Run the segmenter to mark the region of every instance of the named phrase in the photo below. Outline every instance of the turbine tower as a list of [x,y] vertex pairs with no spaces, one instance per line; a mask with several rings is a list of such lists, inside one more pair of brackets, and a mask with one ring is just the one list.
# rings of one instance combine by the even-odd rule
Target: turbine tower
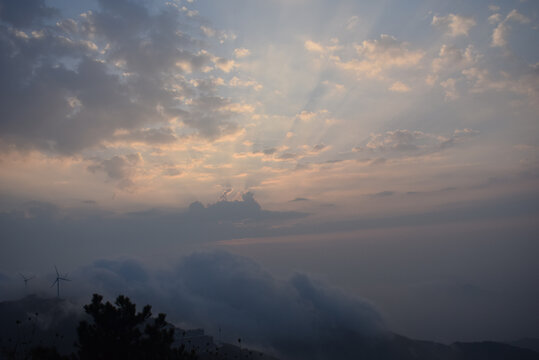
[[56,280],[52,283],[51,287],[53,287],[56,283],[57,287],[57,297],[60,297],[60,281],[71,281],[71,280],[67,278],[67,274],[62,277],[59,273],[56,266],[55,267],[56,275]]
[[25,290],[27,287],[27,285],[28,281],[29,281],[35,278],[35,276],[26,277],[26,276],[21,273],[18,274],[23,278],[25,286]]

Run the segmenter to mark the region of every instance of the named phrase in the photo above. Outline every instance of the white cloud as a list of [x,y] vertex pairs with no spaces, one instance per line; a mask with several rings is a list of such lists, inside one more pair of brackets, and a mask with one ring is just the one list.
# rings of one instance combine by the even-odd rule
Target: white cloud
[[356,151],[409,153],[417,152],[420,154],[436,152],[453,146],[471,137],[476,136],[480,132],[466,128],[464,129],[456,129],[450,136],[439,135],[416,130],[414,131],[405,129],[399,130],[387,131],[384,133],[371,133],[365,145],[354,148]]
[[126,190],[131,190],[135,185],[132,178],[135,173],[135,167],[144,161],[142,157],[138,152],[133,154],[115,156],[109,159],[97,161],[88,167],[88,170],[93,173],[101,171],[107,174],[108,178],[117,181],[117,187]]
[[192,10],[187,8],[187,7],[184,6],[180,8],[181,11],[185,13],[188,17],[194,17],[198,15],[200,13],[196,10]]
[[470,92],[477,93],[483,93],[489,91],[508,91],[513,93],[528,96],[532,103],[537,104],[539,93],[537,86],[539,82],[539,77],[533,69],[533,67],[527,72],[518,77],[511,77],[508,73],[502,72],[497,76],[490,74],[488,70],[474,67],[462,71],[463,74],[472,85]]
[[296,116],[302,121],[308,121],[312,119],[316,116],[316,113],[305,110],[303,110]]
[[524,24],[526,24],[530,22],[530,19],[522,14],[521,14],[515,9],[514,9],[507,15],[506,20],[509,20],[517,22]]
[[227,59],[223,58],[215,58],[214,61],[216,67],[222,71],[226,73],[228,73],[232,70],[233,70],[236,65],[234,61],[232,60]]
[[496,24],[500,22],[501,20],[501,14],[497,13],[490,15],[488,19],[488,20],[490,24]]
[[356,27],[359,22],[359,17],[354,15],[355,16],[350,17],[346,23],[345,27],[346,27],[347,30],[351,31]]
[[518,10],[514,9],[510,12],[509,12],[505,19],[499,23],[497,27],[493,31],[492,36],[491,47],[505,47],[507,44],[507,39],[508,33],[510,29],[510,22],[517,22],[522,24],[526,24],[530,22],[530,19],[517,11]]
[[452,37],[463,36],[468,36],[470,29],[476,25],[476,21],[471,17],[465,17],[458,15],[454,14],[450,14],[444,17],[434,16],[431,24],[434,26],[446,29],[446,33]]
[[411,88],[405,84],[399,81],[397,81],[393,83],[389,88],[390,91],[403,93],[411,91]]
[[324,51],[324,47],[320,44],[310,40],[306,40],[304,44],[305,49],[311,52],[316,52],[323,53]]
[[382,34],[379,39],[363,41],[361,44],[355,46],[358,58],[345,62],[341,62],[339,58],[337,63],[341,68],[354,71],[359,75],[363,75],[369,77],[383,77],[383,72],[392,68],[408,68],[416,66],[424,56],[423,50],[410,50],[407,43],[399,41],[393,36]]
[[234,51],[234,56],[239,59],[239,58],[243,58],[249,56],[251,53],[249,49],[243,48],[236,48]]
[[235,76],[229,81],[229,85],[233,87],[251,87],[256,91],[262,90],[263,86],[254,80],[242,80]]
[[447,80],[440,82],[440,84],[444,90],[445,92],[445,99],[446,101],[450,101],[455,100],[459,98],[459,96],[458,92],[456,88],[456,80],[452,78],[447,79]]
[[492,39],[491,46],[494,47],[504,47],[507,43],[506,39],[506,35],[508,30],[507,26],[505,22],[501,22],[494,30],[492,34]]
[[451,45],[443,44],[437,56],[432,62],[432,72],[437,73],[449,70],[457,70],[472,66],[477,62],[480,56],[475,52],[473,46],[469,45],[466,49],[463,50]]
[[210,37],[214,37],[216,33],[217,32],[213,29],[207,26],[202,25],[200,28],[206,36]]
[[232,103],[222,108],[225,110],[235,113],[251,113],[255,111],[255,107],[254,106],[250,104],[240,103]]

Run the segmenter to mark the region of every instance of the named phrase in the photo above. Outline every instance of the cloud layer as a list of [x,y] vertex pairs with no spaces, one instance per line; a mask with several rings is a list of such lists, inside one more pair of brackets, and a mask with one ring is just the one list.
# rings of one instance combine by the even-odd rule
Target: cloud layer
[[[137,2],[117,0],[113,1],[99,1],[99,9],[82,13],[78,18],[60,18],[60,10],[48,7],[43,1],[32,1],[30,7],[11,1],[3,1],[1,36],[2,57],[0,64],[2,74],[1,105],[3,109],[2,139],[20,148],[30,147],[65,154],[74,154],[101,144],[105,141],[112,142],[128,138],[148,144],[174,142],[177,137],[169,125],[172,119],[177,119],[200,136],[214,138],[236,130],[230,112],[224,109],[227,100],[214,94],[213,85],[209,84],[206,88],[193,86],[183,75],[213,66],[213,56],[201,48],[201,42],[184,30],[193,20],[184,14],[181,8],[172,3],[154,12]],[[225,59],[218,59],[215,64],[221,64]],[[24,12],[24,22],[19,15]]]
[[388,335],[379,313],[372,305],[361,299],[352,297],[316,282],[307,276],[298,274],[285,281],[275,279],[252,260],[223,252],[205,252],[192,254],[183,258],[171,269],[155,271],[132,259],[118,260],[99,260],[74,272],[70,276],[74,281],[62,290],[83,303],[87,302],[93,292],[104,294],[109,300],[121,293],[128,296],[140,306],[148,303],[152,305],[154,313],[165,312],[168,320],[184,328],[202,327],[218,341],[234,343],[239,336],[243,344],[276,354],[286,359],[325,358],[338,354],[341,359],[351,359],[359,339],[383,337]]

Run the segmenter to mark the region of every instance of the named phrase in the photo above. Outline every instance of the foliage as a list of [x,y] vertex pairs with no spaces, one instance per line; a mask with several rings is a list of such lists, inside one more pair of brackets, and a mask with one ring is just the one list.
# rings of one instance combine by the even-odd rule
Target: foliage
[[126,296],[119,296],[116,300],[114,305],[109,302],[103,303],[102,295],[94,294],[91,303],[84,306],[85,311],[91,317],[92,321],[81,321],[78,327],[78,356],[82,360],[131,359],[182,359],[187,357],[182,348],[173,348],[172,344],[174,340],[174,329],[165,320],[165,314],[160,314],[155,318],[151,319],[151,306],[147,305],[137,314],[136,307]]

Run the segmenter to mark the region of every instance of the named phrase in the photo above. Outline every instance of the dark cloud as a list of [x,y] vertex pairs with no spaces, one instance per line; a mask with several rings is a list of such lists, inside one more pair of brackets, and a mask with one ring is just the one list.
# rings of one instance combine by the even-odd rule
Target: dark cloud
[[[73,281],[62,287],[62,293],[72,301],[86,304],[92,293],[98,292],[113,300],[118,294],[128,295],[136,304],[151,304],[154,313],[165,312],[168,320],[183,328],[204,328],[207,332],[223,341],[233,343],[240,337],[243,344],[273,353],[285,359],[328,358],[339,353],[341,359],[351,359],[358,339],[386,336],[387,332],[381,316],[373,306],[364,300],[351,296],[312,280],[309,276],[297,274],[286,280],[278,280],[250,259],[225,252],[196,252],[175,261],[175,265],[159,270],[152,270],[135,259],[111,260],[105,259],[94,261],[91,265],[80,267],[69,276]],[[46,276],[42,276],[39,283],[31,289],[45,297],[50,290]],[[78,307],[70,302],[69,312],[61,313],[62,307],[55,308],[56,314],[49,321],[62,321]],[[34,297],[28,297],[18,304],[22,308],[33,308],[26,302],[38,300]],[[16,285],[8,278],[0,278],[0,287]],[[45,311],[40,311],[40,321],[49,315]],[[12,289],[2,294],[2,300],[10,293]],[[58,326],[52,322],[48,326]]]
[[151,145],[156,145],[173,143],[177,141],[177,137],[175,134],[174,130],[169,127],[159,127],[161,128],[141,129],[137,129],[125,134],[114,137],[119,140],[124,140],[142,142]]
[[[59,19],[56,25],[41,25],[31,31],[22,26],[28,23],[38,24],[37,20],[53,14],[53,10],[45,6],[43,1],[3,1],[1,15],[5,23],[0,25],[0,107],[2,111],[0,134],[2,139],[20,149],[33,148],[67,154],[72,154],[115,138],[114,134],[119,130],[127,132],[127,138],[152,144],[168,143],[176,140],[175,134],[167,125],[170,117],[177,117],[194,132],[202,137],[214,139],[238,130],[232,118],[234,114],[224,109],[229,101],[213,94],[212,89],[217,85],[210,83],[199,89],[187,80],[175,76],[184,71],[197,71],[211,63],[211,54],[203,49],[203,45],[189,34],[189,23],[196,20],[188,18],[173,4],[168,4],[165,8],[151,11],[140,2],[123,0],[99,1],[99,8],[85,13],[79,19]],[[178,100],[181,96],[193,99],[190,105]]]
[[309,201],[309,199],[301,197],[298,197],[290,201],[292,202],[296,202]]
[[396,193],[393,191],[381,191],[383,192],[379,192],[372,195],[374,197],[388,197],[393,195]]
[[[245,193],[241,200],[228,201],[223,200],[207,205],[197,202],[192,203],[189,208],[157,209],[119,214],[110,213],[93,206],[65,209],[47,203],[31,202],[17,210],[0,213],[0,224],[5,252],[0,253],[0,261],[12,261],[15,257],[5,257],[5,254],[16,254],[21,258],[26,259],[26,249],[30,249],[30,256],[40,263],[48,261],[57,256],[58,252],[71,254],[74,259],[91,259],[105,256],[110,253],[115,254],[145,254],[148,250],[148,239],[152,239],[152,249],[158,252],[164,250],[166,254],[172,248],[193,246],[231,239],[274,235],[277,229],[295,220],[306,217],[306,213],[290,211],[269,211],[262,208],[251,193]],[[120,158],[124,160],[97,163],[95,170],[104,172],[116,177],[110,179],[122,187],[122,181],[129,181],[129,173],[123,167],[128,159]],[[36,258],[38,252],[44,256]]]
[[263,210],[259,204],[255,199],[253,193],[247,192],[242,195],[242,199],[233,201],[221,200],[215,203],[205,206],[199,202],[195,202],[190,205],[186,216],[196,222],[219,222],[224,223],[229,222],[237,225],[244,224],[244,225],[269,222],[280,220],[299,218],[306,216],[307,214],[296,212],[284,212]]
[[372,166],[381,165],[385,163],[386,163],[387,159],[382,157],[381,157],[374,159],[368,164]]
[[348,354],[356,345],[353,341],[365,336],[380,336],[386,332],[381,316],[373,306],[363,300],[349,296],[320,284],[305,275],[296,275],[285,281],[277,280],[252,260],[224,252],[202,252],[186,256],[171,269],[152,271],[133,259],[113,261],[101,260],[72,274],[84,285],[73,291],[81,294],[92,289],[98,289],[109,297],[115,296],[120,289],[140,303],[151,303],[156,311],[166,312],[171,321],[194,327],[201,327],[216,337],[221,327],[223,340],[233,342],[240,336],[244,343],[276,353],[289,359],[328,358],[329,354]]
[[262,152],[266,155],[270,155],[274,154],[277,150],[276,148],[272,147],[273,148],[268,148],[263,150]]
[[163,172],[164,175],[169,176],[177,176],[182,174],[182,170],[172,167],[168,167],[170,168],[166,168]]
[[298,154],[287,152],[278,156],[278,159],[285,160],[289,160],[296,159],[298,156]]
[[479,131],[465,128],[467,129],[461,129],[463,130],[457,129],[453,134],[453,135],[448,138],[443,140],[439,145],[440,148],[443,149],[455,146],[457,144],[462,141],[463,141],[468,138],[475,136],[479,134]]
[[26,27],[34,25],[39,25],[43,20],[51,18],[59,14],[57,9],[47,6],[44,0],[0,0],[0,20],[1,20],[17,27]]
[[229,100],[219,96],[211,94],[203,94],[198,97],[190,104],[188,113],[183,114],[182,121],[187,125],[197,130],[199,135],[205,138],[214,139],[220,136],[236,133],[239,129],[236,123],[229,121],[232,117],[235,114],[226,108],[229,104]]
[[[196,320],[204,316],[205,306],[215,306],[214,311],[238,307],[239,300],[218,285],[227,284],[239,295],[251,299],[259,292],[266,295],[269,285],[249,285],[249,279],[267,276],[255,266],[247,272],[256,274],[239,281],[235,289],[232,273],[253,267],[242,260],[232,260],[217,255],[196,257],[172,270],[152,272],[133,258],[138,257],[163,267],[187,248],[224,240],[303,234],[328,234],[324,241],[259,244],[255,241],[253,246],[235,247],[235,251],[252,251],[277,268],[318,269],[333,276],[341,286],[350,280],[351,287],[370,284],[378,290],[377,303],[390,310],[399,331],[413,331],[407,335],[448,340],[465,335],[467,340],[478,334],[513,336],[536,330],[536,322],[526,314],[538,298],[536,287],[528,287],[536,278],[536,263],[533,259],[536,249],[534,220],[539,212],[537,194],[491,199],[479,203],[461,203],[420,213],[400,215],[387,213],[380,217],[339,220],[293,221],[306,215],[293,212],[270,212],[263,209],[252,196],[246,194],[243,199],[235,201],[222,200],[212,204],[193,203],[189,209],[157,209],[126,214],[107,213],[92,206],[67,210],[46,203],[32,202],[20,210],[0,214],[2,249],[0,255],[1,271],[12,269],[13,284],[23,293],[24,285],[17,272],[39,275],[29,285],[32,290],[42,283],[43,292],[50,294],[54,263],[74,280],[62,288],[66,295],[77,286],[89,284],[86,293],[106,291],[112,298],[121,289],[138,296],[137,301],[159,305],[159,310],[174,314],[177,309],[193,314],[185,319],[197,327]],[[297,299],[307,298],[316,313],[326,306],[317,299],[325,292],[317,284],[314,296],[309,294],[311,280],[305,282],[299,277],[282,283],[274,279],[263,282],[289,291]],[[217,326],[245,318],[248,324],[237,324],[235,336],[245,337],[257,319],[265,329],[265,318],[250,312],[260,311],[241,304],[247,312],[228,313],[231,319],[223,318]],[[333,234],[366,229],[384,229],[388,235],[374,238],[354,238],[343,244]],[[98,258],[122,257],[131,260],[95,262],[90,275],[79,275],[71,270]],[[517,222],[509,227],[470,230],[477,224],[498,224],[509,217]],[[508,309],[505,305],[518,298],[522,298],[522,308]],[[159,303],[159,298],[169,299],[169,287],[179,294],[174,300]],[[212,284],[209,289],[188,278],[198,275],[200,281]],[[7,297],[9,287],[0,280],[0,293]],[[463,307],[466,319],[480,319],[474,330],[466,331],[475,320],[463,320]],[[342,329],[345,325],[344,315],[333,315]],[[251,332],[269,337],[269,333],[256,328]],[[51,270],[50,276],[40,274],[36,268]],[[492,319],[500,317],[501,325],[490,326]],[[496,292],[494,302],[483,290]],[[358,286],[358,294],[374,295]],[[520,277],[522,283],[514,284],[515,275]],[[325,324],[329,317],[323,317],[319,324]],[[267,295],[271,303],[279,300]],[[326,333],[313,327],[319,335]],[[191,298],[180,296],[185,291]],[[252,292],[243,288],[253,286]],[[160,276],[167,280],[156,280]]]
[[394,131],[389,131],[384,134],[373,134],[366,146],[369,149],[375,151],[384,151],[388,150],[397,151],[409,151],[419,149],[420,143],[424,143],[430,140],[427,134],[420,131],[396,130]]
[[[353,151],[364,152],[387,152],[413,154],[423,154],[435,152],[452,147],[480,133],[475,130],[465,128],[456,130],[449,136],[444,136],[427,133],[422,131],[400,130],[389,131],[379,134],[371,134],[369,138],[364,145],[355,147]],[[379,164],[386,159],[378,158],[371,163],[374,165]]]
[[90,165],[87,169],[91,172],[103,171],[110,179],[118,181],[117,185],[121,188],[130,188],[135,185],[131,177],[135,174],[135,169],[138,164],[142,162],[141,154],[135,153],[121,156],[115,156],[109,159],[96,161],[94,165]]
[[17,210],[0,213],[0,223],[3,250],[0,254],[0,262],[6,267],[18,266],[16,262],[21,259],[37,264],[54,263],[60,254],[70,253],[69,261],[87,261],[112,254],[126,254],[146,257],[150,253],[170,258],[171,251],[229,240],[314,234],[328,234],[369,229],[393,229],[401,227],[415,227],[441,225],[481,223],[485,221],[497,221],[502,218],[521,219],[536,216],[539,212],[537,194],[491,199],[476,203],[463,202],[423,212],[408,214],[387,213],[382,216],[310,221],[306,213],[290,211],[265,211],[251,194],[245,194],[242,200],[229,201],[223,200],[207,205],[195,201],[188,209],[158,209],[120,214],[111,213],[92,206],[65,209],[45,203],[33,202]]
[[314,152],[319,152],[323,150],[328,147],[324,144],[318,144],[314,146],[313,145],[312,150]]
[[[237,338],[241,337],[242,343],[274,353],[287,359],[328,358],[329,354],[351,354],[358,338],[382,336],[387,333],[381,316],[373,306],[364,300],[350,296],[314,281],[309,276],[297,274],[286,280],[277,280],[252,260],[225,252],[196,252],[176,261],[174,265],[165,269],[152,270],[135,259],[112,260],[106,259],[94,261],[91,265],[81,267],[70,274],[71,282],[62,288],[62,294],[79,303],[87,302],[91,294],[97,292],[111,299],[121,293],[130,297],[139,305],[148,303],[153,306],[154,313],[165,312],[169,320],[184,328],[200,327],[216,337],[221,333],[220,340],[235,343]],[[39,284],[33,284],[32,290],[45,296],[50,290],[47,276],[41,276]],[[7,277],[0,279],[0,288],[6,287],[2,300],[12,292],[16,282]],[[64,315],[58,314],[57,319],[61,319]]]
[[229,201],[223,200],[205,207],[199,202],[192,203],[189,207],[188,216],[212,221],[241,221],[261,218],[263,214],[261,207],[256,201],[253,194],[249,192],[242,195],[242,200]]

